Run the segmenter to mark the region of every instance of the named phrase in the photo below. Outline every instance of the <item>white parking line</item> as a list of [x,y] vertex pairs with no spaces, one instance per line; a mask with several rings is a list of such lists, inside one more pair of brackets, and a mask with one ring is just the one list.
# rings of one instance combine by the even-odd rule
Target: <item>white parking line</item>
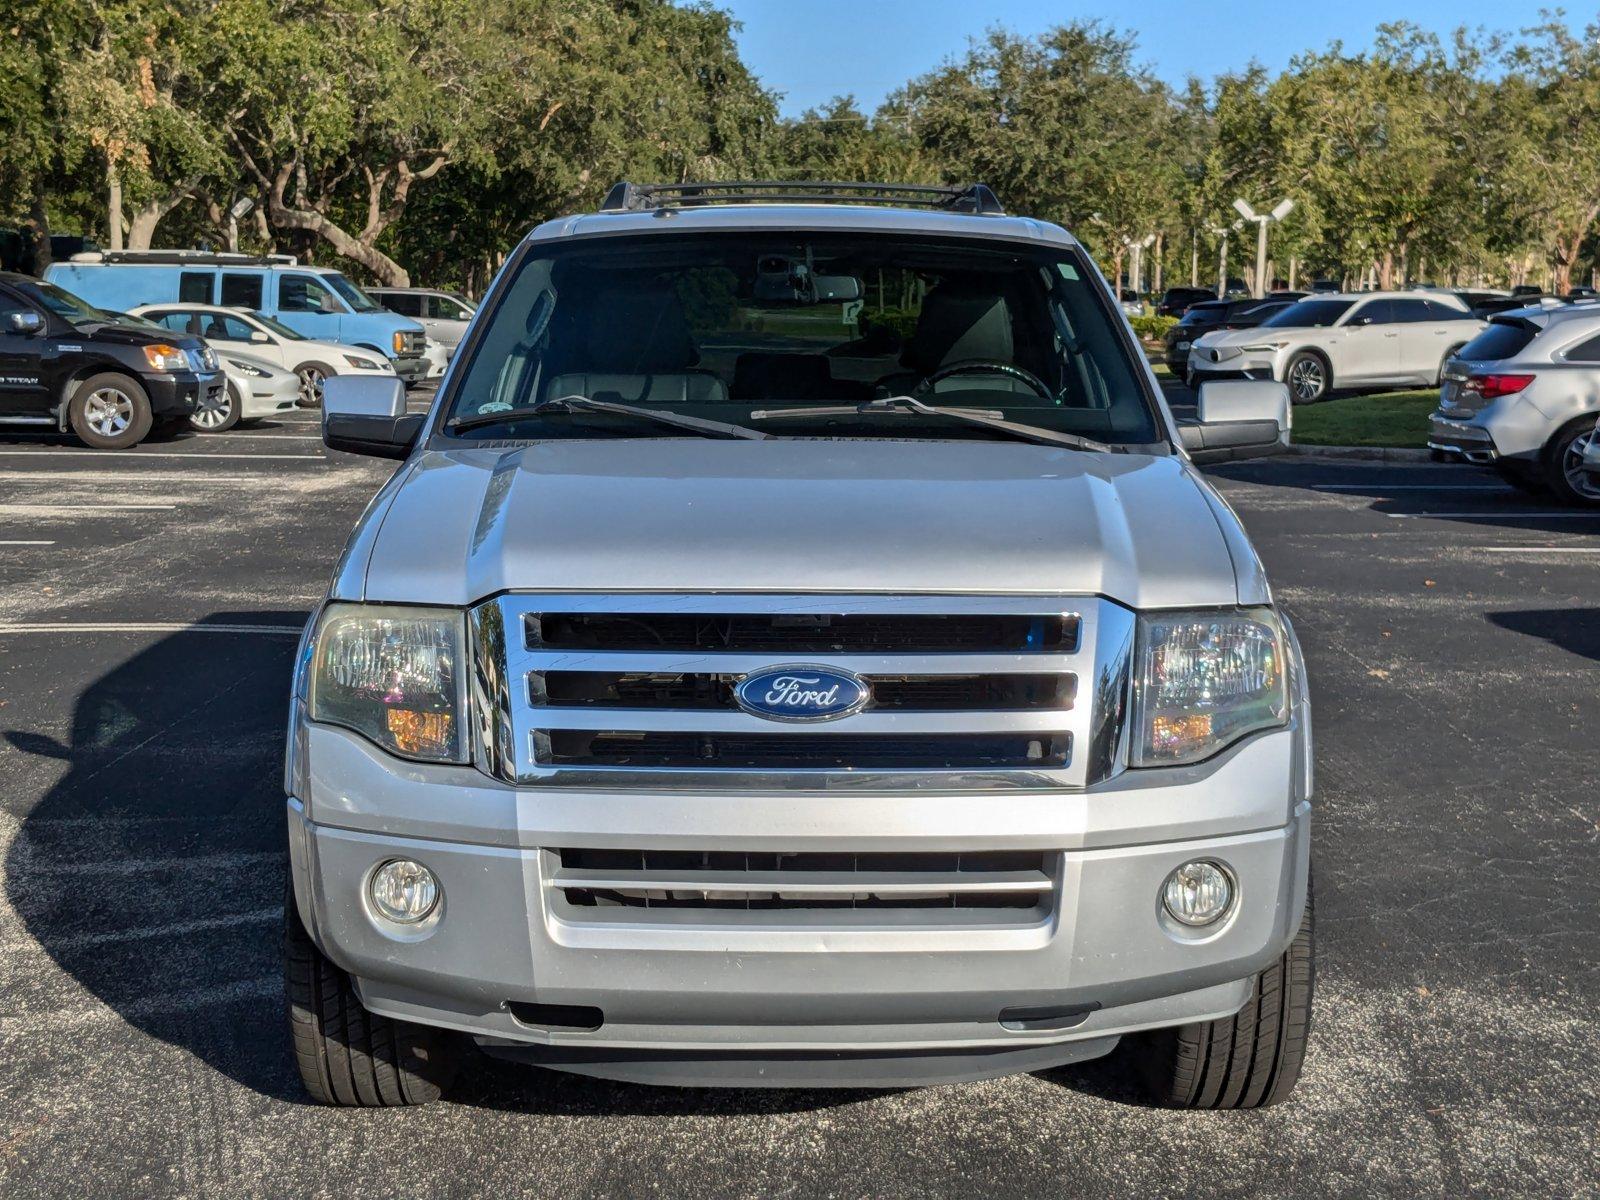
[[111,515],[125,511],[172,510],[177,508],[177,504],[112,502],[96,501],[88,502],[41,504],[0,502],[0,512],[11,511],[70,511],[75,512],[90,511],[97,516]]
[[1449,512],[1416,512],[1400,513],[1390,512],[1382,515],[1397,519],[1457,519],[1462,518],[1491,519],[1571,519],[1600,520],[1600,512],[1582,512],[1542,510],[1505,510],[1483,509],[1484,510]]
[[[193,453],[155,452],[138,451],[128,456],[131,460],[150,459],[224,459],[326,461],[325,455],[307,455],[227,453],[197,452]],[[106,456],[104,451],[90,450],[77,450],[51,447],[39,450],[0,450],[0,456],[16,457]]]
[[1485,546],[1468,548],[1490,553],[1564,554],[1600,554],[1600,547],[1517,546]]
[[1494,483],[1480,484],[1335,484],[1314,485],[1312,490],[1326,492],[1367,492],[1378,493],[1396,491],[1469,491],[1508,492],[1516,490],[1508,485]]
[[0,545],[9,546],[52,546],[56,544],[55,541],[43,540],[0,540]]
[[[119,634],[172,633],[250,634],[268,636],[300,636],[304,626],[291,626],[256,624],[211,624],[176,622],[125,623],[121,622],[62,622],[58,623],[0,623],[0,636],[15,634],[84,634],[115,633]],[[22,544],[55,544],[51,543],[17,543]]]

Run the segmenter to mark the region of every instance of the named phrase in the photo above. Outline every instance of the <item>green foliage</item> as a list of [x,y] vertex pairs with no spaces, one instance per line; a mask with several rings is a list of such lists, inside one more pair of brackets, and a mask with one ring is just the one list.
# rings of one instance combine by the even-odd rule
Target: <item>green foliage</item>
[[1417,390],[1373,395],[1346,397],[1311,405],[1296,406],[1293,413],[1292,441],[1301,444],[1422,448],[1426,446],[1429,414],[1438,407],[1438,390]]
[[1160,341],[1171,328],[1178,324],[1178,318],[1156,315],[1129,317],[1130,324],[1137,336],[1146,341],[1155,342]]

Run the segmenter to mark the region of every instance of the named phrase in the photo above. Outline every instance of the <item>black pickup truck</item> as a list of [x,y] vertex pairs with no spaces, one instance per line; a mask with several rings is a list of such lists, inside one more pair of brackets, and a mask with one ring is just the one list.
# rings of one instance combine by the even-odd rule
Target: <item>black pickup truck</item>
[[0,272],[0,425],[44,426],[71,432],[93,448],[124,449],[142,441],[156,425],[182,421],[199,408],[219,403],[226,384],[214,351],[197,337],[177,334],[128,316],[101,311],[59,287],[27,276]]

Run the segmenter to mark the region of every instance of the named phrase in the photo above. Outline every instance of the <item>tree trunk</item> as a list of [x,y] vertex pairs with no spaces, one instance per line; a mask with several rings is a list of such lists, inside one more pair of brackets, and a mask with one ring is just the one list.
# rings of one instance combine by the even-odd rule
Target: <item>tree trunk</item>
[[114,161],[108,161],[107,169],[109,248],[113,251],[120,251],[124,248],[123,235],[122,191],[119,171]]
[[191,195],[191,187],[186,185],[164,196],[147,202],[134,211],[129,221],[127,247],[133,250],[147,250],[151,248],[156,229],[162,219]]
[[42,181],[35,178],[30,205],[30,220],[32,227],[32,270],[35,275],[41,275],[53,260],[50,227],[44,200],[44,190]]

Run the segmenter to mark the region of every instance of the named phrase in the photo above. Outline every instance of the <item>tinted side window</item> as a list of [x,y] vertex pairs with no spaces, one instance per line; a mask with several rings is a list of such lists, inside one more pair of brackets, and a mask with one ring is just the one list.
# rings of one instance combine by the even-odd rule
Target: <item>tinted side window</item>
[[14,315],[36,311],[32,306],[7,292],[0,291],[0,335],[12,333],[11,319]]
[[338,313],[340,309],[331,292],[318,280],[309,276],[293,274],[280,275],[279,288],[279,307],[281,311],[323,313]]
[[180,272],[179,301],[185,303],[210,303],[212,298],[213,276],[212,272],[186,272]]
[[1443,318],[1434,316],[1427,301],[1416,299],[1402,299],[1389,302],[1392,312],[1391,320],[1397,323],[1429,323]]
[[1471,314],[1435,300],[1422,301],[1427,308],[1430,321],[1453,321],[1470,319]]
[[379,303],[390,310],[399,314],[414,317],[421,316],[421,297],[413,294],[403,293],[390,293],[375,296]]
[[422,315],[430,319],[449,320],[465,320],[467,315],[458,303],[446,297],[438,296],[423,297],[423,310]]
[[263,277],[260,273],[244,274],[225,273],[222,275],[220,304],[227,307],[255,309],[262,307]]
[[1567,351],[1565,356],[1568,361],[1588,362],[1600,362],[1600,335],[1596,335]]
[[1363,305],[1352,314],[1350,323],[1382,324],[1393,323],[1396,319],[1393,313],[1393,302],[1386,300],[1373,300]]
[[241,319],[232,315],[211,313],[204,316],[201,331],[202,336],[210,339],[248,342],[254,330],[254,328]]
[[179,311],[175,312],[147,313],[145,318],[175,332],[188,333],[191,329],[191,313]]

